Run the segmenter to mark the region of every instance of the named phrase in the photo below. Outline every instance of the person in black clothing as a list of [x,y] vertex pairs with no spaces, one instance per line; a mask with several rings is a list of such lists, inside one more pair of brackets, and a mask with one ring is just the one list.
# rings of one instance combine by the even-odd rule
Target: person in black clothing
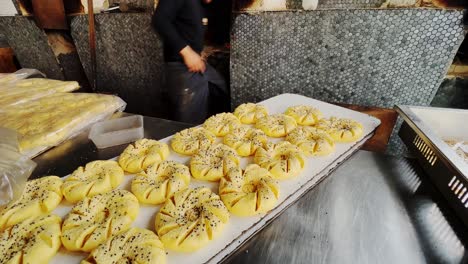
[[[200,55],[203,49],[204,28],[203,23],[203,7],[202,0],[160,0],[152,20],[153,26],[163,39],[165,64],[165,84],[170,106],[169,110],[172,114],[172,119],[179,121],[198,124],[202,122],[211,114],[230,110],[229,97],[224,79],[216,70],[204,61]],[[203,0],[204,4],[208,4],[212,0]]]

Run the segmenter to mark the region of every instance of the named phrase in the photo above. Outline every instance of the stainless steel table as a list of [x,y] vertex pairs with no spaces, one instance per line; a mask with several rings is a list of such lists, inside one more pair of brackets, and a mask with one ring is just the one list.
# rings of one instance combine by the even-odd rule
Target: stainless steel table
[[[467,229],[453,214],[445,202],[412,160],[363,151],[359,151],[342,165],[327,178],[256,235],[229,258],[225,263],[395,263],[463,263],[468,261],[465,251]],[[32,177],[52,174],[64,176],[70,173],[78,166],[96,159],[107,159],[119,155],[125,146],[118,146],[98,151],[87,138],[88,134],[84,133],[43,154],[34,160],[39,164]],[[191,125],[161,119],[145,117],[145,137],[158,139],[163,138]]]
[[468,239],[466,229],[454,215],[417,166],[411,160],[383,155],[365,151],[359,151],[342,165],[320,184],[309,192],[239,250],[228,262],[233,263],[413,263],[466,263],[464,240]]

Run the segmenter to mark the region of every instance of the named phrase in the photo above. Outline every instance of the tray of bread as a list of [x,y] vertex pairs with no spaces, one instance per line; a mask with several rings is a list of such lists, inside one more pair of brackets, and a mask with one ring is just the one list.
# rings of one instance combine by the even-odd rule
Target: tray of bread
[[212,116],[202,125],[184,130],[162,140],[142,139],[130,144],[119,157],[111,160],[94,161],[77,168],[72,174],[62,178],[50,176],[29,182],[22,197],[2,210],[0,217],[0,250],[5,253],[0,258],[1,263],[13,259],[32,260],[36,263],[184,263],[217,263],[224,260],[250,238],[328,175],[331,171],[348,158],[372,135],[380,121],[374,117],[299,95],[283,94],[257,104],[249,103],[238,106],[233,113],[223,113]]

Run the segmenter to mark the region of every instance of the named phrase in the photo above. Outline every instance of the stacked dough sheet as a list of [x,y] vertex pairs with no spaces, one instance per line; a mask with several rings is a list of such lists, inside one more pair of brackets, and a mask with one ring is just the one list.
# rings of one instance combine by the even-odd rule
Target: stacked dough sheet
[[[39,239],[27,239],[27,244],[17,245],[15,253],[5,254],[6,258],[13,259],[19,254],[47,262],[57,251],[61,243],[64,251],[85,253],[81,263],[118,263],[128,261],[139,263],[165,263],[167,252],[178,252],[189,258],[191,253],[217,242],[232,218],[248,218],[264,215],[276,207],[281,196],[281,181],[289,181],[301,175],[307,163],[316,157],[329,155],[335,151],[336,145],[359,140],[363,135],[363,126],[356,121],[334,117],[324,117],[320,110],[310,106],[292,106],[283,113],[270,115],[264,106],[252,104],[240,105],[233,113],[223,113],[210,117],[202,126],[184,130],[174,135],[169,144],[149,139],[143,139],[129,145],[116,161],[95,161],[77,169],[63,181],[56,177],[46,177],[27,184],[35,192],[25,191],[24,198],[8,206],[1,212],[0,227],[4,235],[0,244],[0,251],[6,251],[12,236],[33,238],[38,236],[38,232],[28,221],[43,223],[49,237],[39,235]],[[135,223],[141,208],[158,208],[153,215],[144,220],[147,228],[136,227]],[[73,206],[63,219],[50,213],[59,203],[62,198]],[[172,159],[173,155],[188,157],[188,162],[182,163]],[[48,255],[33,250],[40,247],[47,248]],[[41,238],[55,243],[41,242]]]
[[118,97],[107,95],[76,93],[67,93],[79,88],[78,83],[44,79],[24,79],[12,83],[0,84],[0,126],[16,130],[20,135],[19,142],[21,153],[31,157],[46,149],[57,145],[66,139],[76,134],[91,124],[104,118],[119,110],[123,110],[125,103]]
[[0,83],[0,109],[13,105],[19,104],[44,97],[57,93],[65,93],[74,91],[79,88],[79,84],[75,81],[63,81],[40,78],[33,78],[29,79],[25,79],[6,83]]

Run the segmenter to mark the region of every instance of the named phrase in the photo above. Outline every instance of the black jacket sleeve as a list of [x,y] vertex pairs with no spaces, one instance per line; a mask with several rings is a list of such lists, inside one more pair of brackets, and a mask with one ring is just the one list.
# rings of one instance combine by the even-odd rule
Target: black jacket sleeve
[[152,25],[161,36],[164,40],[165,44],[174,47],[174,50],[180,51],[189,44],[181,37],[181,36],[174,24],[178,12],[183,4],[183,0],[160,0],[153,16],[152,21]]

